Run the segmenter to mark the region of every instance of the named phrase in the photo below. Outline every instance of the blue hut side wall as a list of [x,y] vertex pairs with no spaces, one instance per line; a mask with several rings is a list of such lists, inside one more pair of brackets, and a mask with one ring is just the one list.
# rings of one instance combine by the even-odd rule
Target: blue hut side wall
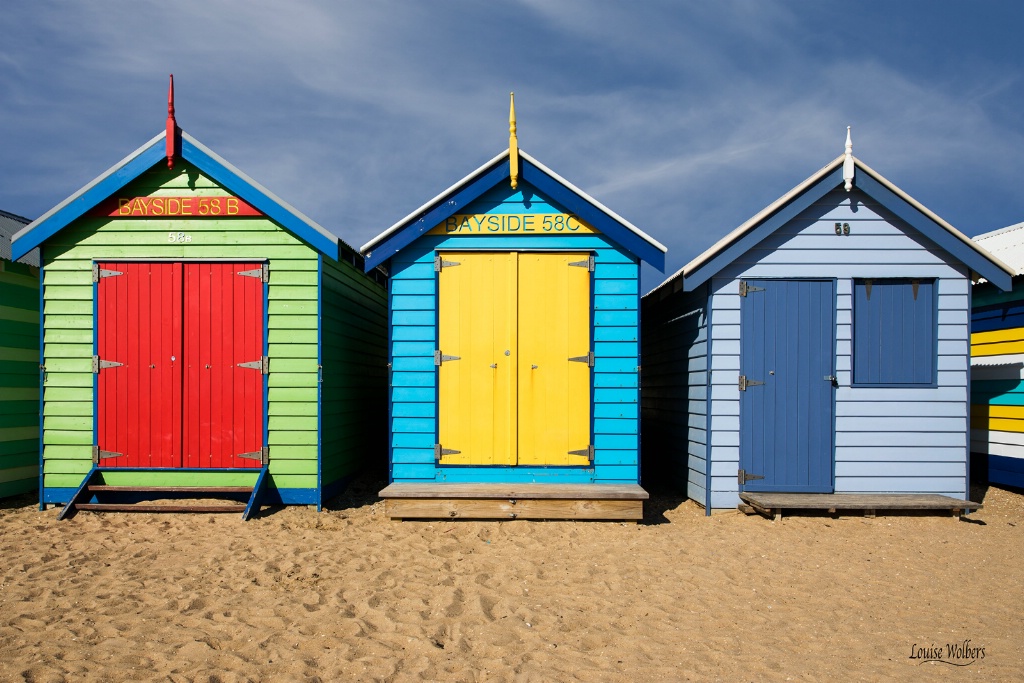
[[[600,235],[560,236],[512,236],[454,237],[426,235],[392,257],[389,292],[391,385],[390,444],[391,481],[404,483],[447,482],[494,482],[639,483],[638,345],[639,267],[637,260]],[[436,250],[577,250],[594,252],[592,340],[596,363],[592,373],[594,466],[585,468],[535,467],[440,467],[435,464],[433,447],[437,440],[437,375],[433,357],[437,342],[437,296],[434,254]],[[463,213],[556,213],[564,211],[521,181],[519,190],[498,187],[467,206]]]
[[1005,486],[1024,487],[1024,352],[1024,276],[1013,277],[1013,290],[1003,293],[989,283],[980,283],[972,288],[971,446],[971,469],[981,480]]
[[642,447],[644,454],[643,483],[669,481],[690,498],[704,505],[707,495],[708,344],[707,339],[708,326],[707,287],[701,286],[698,291],[677,293],[663,298],[657,293],[642,300],[642,319],[643,361],[641,377],[641,399]]

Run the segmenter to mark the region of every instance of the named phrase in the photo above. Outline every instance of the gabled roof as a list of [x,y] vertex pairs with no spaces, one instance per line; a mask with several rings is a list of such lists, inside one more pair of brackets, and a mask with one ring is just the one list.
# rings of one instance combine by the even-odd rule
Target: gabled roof
[[[744,253],[790,221],[822,197],[844,184],[843,168],[846,155],[842,154],[717,242],[651,291],[648,295],[682,279],[681,289],[691,291],[710,279]],[[918,202],[881,175],[851,155],[856,170],[854,184],[858,189],[872,197],[897,216],[980,275],[1005,290],[1010,289],[1013,270],[976,244],[958,230]]]
[[[361,247],[367,271],[386,261],[403,248],[449,217],[464,210],[466,206],[492,188],[510,178],[507,149],[420,207]],[[519,150],[520,178],[595,228],[632,254],[663,271],[666,247],[552,171],[523,151]]]
[[[25,225],[29,224],[31,220],[12,213],[0,210],[0,259],[12,260],[11,241],[14,234],[22,229]],[[28,265],[39,266],[38,251],[34,251],[17,260]]]
[[[322,253],[335,259],[339,256],[339,238],[276,196],[185,132],[180,131],[180,156],[216,182],[256,208],[268,217]],[[159,134],[72,195],[18,232],[12,246],[15,259],[35,248],[157,164],[166,159],[166,131]]]
[[994,231],[975,236],[973,240],[994,256],[998,258],[1011,267],[1016,275],[1024,275],[1024,222]]

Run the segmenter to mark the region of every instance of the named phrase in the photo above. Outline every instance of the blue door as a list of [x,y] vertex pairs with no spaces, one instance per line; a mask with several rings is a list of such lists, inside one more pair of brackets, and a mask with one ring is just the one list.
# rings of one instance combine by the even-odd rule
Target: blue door
[[834,283],[830,281],[796,280],[746,280],[741,283],[740,438],[740,491],[832,493],[833,488],[834,335],[835,325]]

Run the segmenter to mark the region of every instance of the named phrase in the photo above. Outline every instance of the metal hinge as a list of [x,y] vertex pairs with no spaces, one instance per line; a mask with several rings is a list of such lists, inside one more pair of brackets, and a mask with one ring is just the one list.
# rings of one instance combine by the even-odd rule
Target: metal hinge
[[586,268],[589,272],[593,272],[595,268],[595,257],[591,254],[586,260],[568,263],[569,266],[582,267]]
[[98,264],[93,264],[92,269],[92,281],[97,284],[101,278],[113,277],[125,274],[120,271],[101,269]]
[[745,375],[740,375],[738,379],[738,385],[739,391],[745,391],[749,387],[755,386],[764,385],[764,381],[748,380]]
[[762,291],[764,291],[765,288],[748,285],[746,281],[741,280],[739,283],[739,296],[746,297],[748,293]]
[[235,366],[240,368],[255,369],[259,370],[261,374],[269,374],[269,360],[267,356],[261,356],[261,359],[256,361],[239,363]]
[[587,448],[573,451],[569,451],[568,454],[573,455],[577,455],[586,456],[590,465],[594,464],[595,450],[594,446],[591,443]]
[[258,451],[238,454],[236,457],[240,458],[258,460],[265,466],[269,463],[269,447],[263,447]]
[[442,354],[441,350],[435,350],[434,355],[434,362],[435,366],[440,366],[443,362],[450,361],[460,360],[461,357],[452,355],[448,355]]
[[575,357],[569,357],[568,361],[575,362],[579,362],[586,363],[590,367],[594,367],[594,353],[590,351],[587,355]]
[[452,267],[456,266],[461,265],[461,262],[449,261],[445,260],[439,255],[435,257],[434,264],[434,268],[435,272],[440,272],[446,267]]
[[98,374],[103,369],[123,366],[122,363],[113,361],[101,360],[98,355],[94,355],[92,359],[92,370],[94,374]]
[[462,452],[458,450],[444,448],[438,443],[434,445],[434,449],[435,463],[440,463],[441,457],[445,455],[459,454]]
[[121,457],[124,454],[117,452],[105,451],[100,449],[98,445],[94,445],[92,452],[92,461],[94,464],[98,464],[100,459]]
[[756,475],[747,473],[744,469],[738,469],[738,482],[741,486],[750,481],[755,480],[760,480],[764,479],[764,475]]
[[259,268],[243,271],[238,271],[236,275],[258,278],[264,283],[269,283],[269,264],[264,263]]

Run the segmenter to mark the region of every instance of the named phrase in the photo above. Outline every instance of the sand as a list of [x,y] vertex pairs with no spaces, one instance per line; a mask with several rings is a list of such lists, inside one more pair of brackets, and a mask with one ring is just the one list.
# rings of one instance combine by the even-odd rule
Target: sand
[[[995,488],[978,492],[986,507],[967,522],[940,515],[892,514],[871,519],[850,515],[790,516],[775,522],[730,511],[705,518],[702,508],[669,494],[653,495],[643,524],[587,522],[392,522],[375,496],[383,482],[364,478],[319,514],[312,508],[273,508],[247,524],[234,515],[82,512],[60,523],[55,508],[40,512],[28,496],[0,501],[0,675],[3,681],[680,681],[842,681],[935,680],[1005,681],[1024,680],[1024,496]],[[946,646],[967,640],[976,651],[951,663]],[[944,661],[925,661],[929,648],[941,650]]]

